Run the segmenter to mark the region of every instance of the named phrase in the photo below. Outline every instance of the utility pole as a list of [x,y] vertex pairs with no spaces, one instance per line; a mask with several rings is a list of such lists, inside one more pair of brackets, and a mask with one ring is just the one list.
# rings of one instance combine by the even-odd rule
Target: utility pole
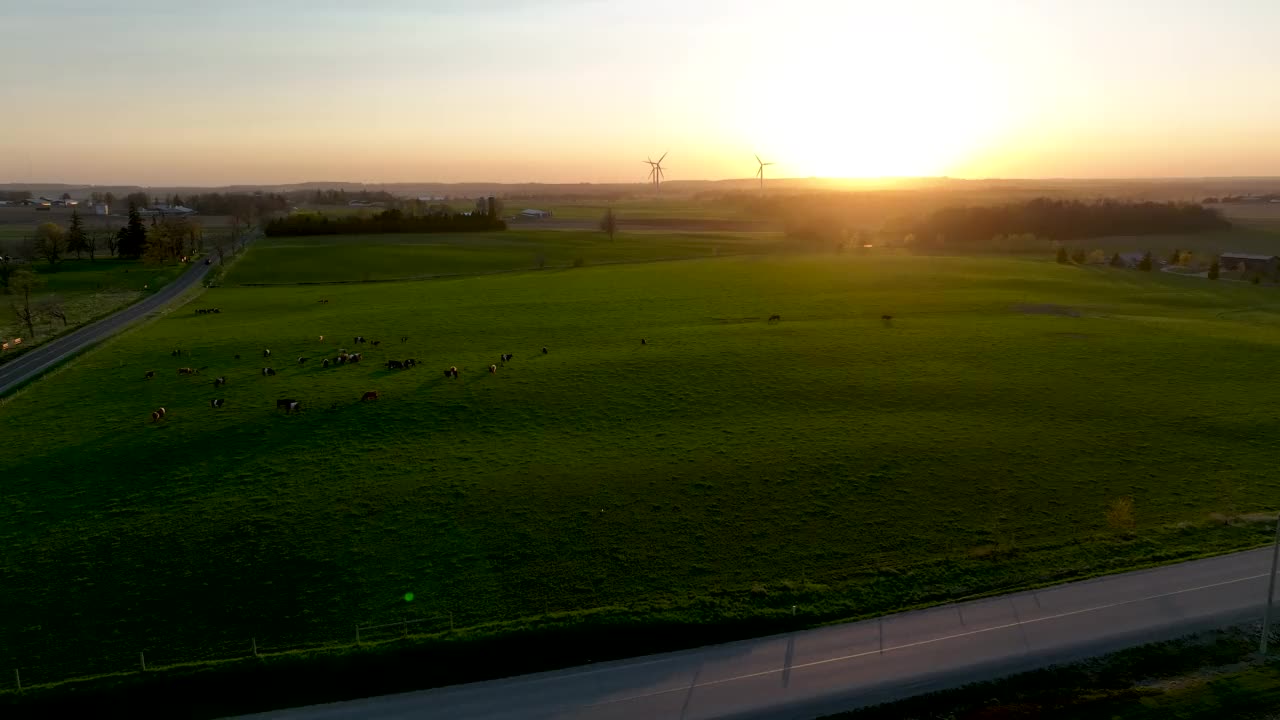
[[1280,560],[1280,516],[1277,517],[1277,525],[1276,538],[1273,548],[1273,553],[1269,578],[1267,601],[1264,613],[1259,649],[1259,653],[1265,656],[1267,652],[1269,636],[1271,615],[1275,589],[1277,565],[1277,561]]

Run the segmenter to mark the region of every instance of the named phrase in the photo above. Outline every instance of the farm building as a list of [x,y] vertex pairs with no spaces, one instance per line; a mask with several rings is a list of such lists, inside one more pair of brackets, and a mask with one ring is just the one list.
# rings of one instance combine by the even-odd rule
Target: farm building
[[1268,275],[1274,275],[1280,267],[1280,257],[1273,255],[1268,255],[1237,253],[1225,253],[1219,256],[1219,263],[1222,270],[1235,271],[1242,270],[1246,272]]
[[549,211],[534,209],[526,209],[521,211],[520,215],[522,218],[535,219],[543,219],[552,217],[552,213]]

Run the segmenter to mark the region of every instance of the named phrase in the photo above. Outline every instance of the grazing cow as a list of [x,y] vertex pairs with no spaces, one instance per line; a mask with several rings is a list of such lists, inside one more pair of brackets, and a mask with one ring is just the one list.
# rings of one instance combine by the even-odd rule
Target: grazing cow
[[188,367],[178,368],[178,375],[193,375],[198,374],[198,369]]
[[156,372],[152,371],[147,371],[145,374],[145,379],[149,380],[153,378]]
[[304,357],[299,357],[297,361],[299,365],[301,365],[305,364],[308,360],[308,358]]
[[239,360],[241,359],[241,355],[240,354],[236,354],[234,357],[235,360]]
[[375,347],[379,346],[380,344],[380,340],[374,340],[371,344]]
[[452,373],[451,369],[445,369],[444,372],[444,376],[447,377],[451,377]]
[[223,386],[227,383],[225,376],[220,376],[215,379],[214,383],[214,387]]
[[781,321],[781,316],[777,314],[773,314],[775,315],[771,315],[768,319],[769,322],[780,321]]
[[151,413],[152,421],[156,422],[162,419],[166,416],[166,409],[162,407]]
[[322,335],[319,336],[319,341],[322,342],[324,341],[324,336]]
[[640,340],[640,344],[643,345],[647,345],[647,343],[646,339],[643,338]]
[[271,353],[272,352],[268,349],[264,349],[263,352],[263,357],[266,358],[270,357]]
[[283,408],[287,410],[291,407],[289,406],[296,404],[297,401],[293,399],[278,399],[276,403],[276,409],[280,409]]
[[330,360],[326,358],[322,362],[322,367],[327,369],[330,365]]
[[273,376],[277,374],[271,367],[267,367],[262,370],[263,376]]
[[456,366],[452,366],[452,367],[445,371],[446,376],[450,376],[454,378],[458,378],[459,374],[458,368]]
[[544,346],[541,350],[542,354],[548,354],[548,348]]
[[407,342],[408,338],[408,336],[401,336],[400,340],[402,344]]
[[412,367],[416,366],[417,362],[416,359],[411,358],[405,361],[405,362],[408,367]]
[[489,368],[489,372],[494,375],[497,371],[497,366],[495,365],[490,365]]
[[216,314],[220,314],[220,308],[215,308],[211,311]]
[[891,324],[892,319],[893,321],[893,316],[888,314],[884,314],[881,318],[883,322],[887,325]]
[[365,342],[365,338],[362,336],[356,336],[354,339],[354,344],[358,344],[363,343]]
[[367,391],[362,395],[361,401],[377,400],[379,396],[377,391]]
[[362,353],[354,353],[349,356],[349,361],[354,363],[355,362],[360,362],[362,358]]
[[289,404],[286,411],[287,414],[293,413],[300,412],[300,402],[294,401]]
[[211,407],[215,409],[222,408],[226,400],[222,398],[211,399]]
[[173,349],[175,350],[171,351],[171,356],[175,357],[180,356],[182,350],[178,349]]
[[316,302],[320,303],[326,303],[330,302],[326,299],[321,299]]
[[386,364],[388,369],[404,369],[404,366],[402,362],[397,360],[388,360]]

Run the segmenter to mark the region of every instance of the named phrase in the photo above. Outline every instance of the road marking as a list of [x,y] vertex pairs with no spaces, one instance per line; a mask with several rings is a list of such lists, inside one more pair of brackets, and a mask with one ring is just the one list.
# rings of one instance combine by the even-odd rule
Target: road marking
[[[867,651],[794,665],[790,669],[795,670],[928,645],[986,633],[1115,608],[1259,579],[1267,577],[1266,573],[1246,577],[1102,605],[971,631],[874,650]],[[709,681],[699,684],[695,683],[691,685],[587,704],[580,707],[590,708],[648,698],[676,692],[686,692],[699,687],[705,687],[780,673],[782,669],[770,669],[763,671]]]

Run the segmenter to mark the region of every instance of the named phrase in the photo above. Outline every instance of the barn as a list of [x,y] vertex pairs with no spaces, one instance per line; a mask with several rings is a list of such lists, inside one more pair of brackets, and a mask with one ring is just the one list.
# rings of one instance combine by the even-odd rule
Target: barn
[[1255,275],[1273,276],[1280,267],[1280,256],[1257,254],[1235,253],[1225,253],[1219,256],[1219,265],[1223,271],[1242,271],[1248,274]]

